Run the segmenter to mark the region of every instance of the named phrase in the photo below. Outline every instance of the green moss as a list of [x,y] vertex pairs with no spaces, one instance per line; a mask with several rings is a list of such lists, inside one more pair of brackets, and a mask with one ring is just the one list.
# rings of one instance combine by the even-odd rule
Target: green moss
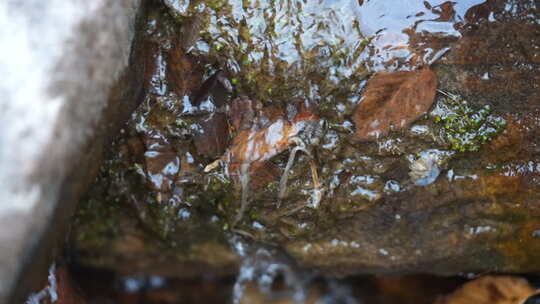
[[219,1],[208,1],[208,6],[215,10],[217,10],[221,8],[225,3],[224,2],[226,1],[221,1],[217,0]]
[[161,203],[161,204],[156,201],[152,201],[149,199],[148,205],[151,215],[148,219],[148,223],[151,225],[147,225],[150,229],[154,231],[160,237],[166,240],[170,232],[174,231],[175,226],[178,216],[179,206],[171,205],[173,204]]
[[491,140],[504,128],[506,121],[502,118],[493,114],[491,107],[488,104],[480,108],[473,108],[465,101],[461,99],[456,95],[440,91],[446,97],[437,106],[433,113],[435,122],[441,126],[440,130],[442,137],[452,150],[460,152],[478,151],[481,146]]
[[252,221],[256,221],[258,219],[259,215],[257,211],[253,209],[249,212],[249,217]]
[[81,202],[76,214],[77,228],[75,232],[76,241],[86,248],[101,248],[110,243],[110,240],[116,236],[118,232],[116,228],[117,213],[118,209],[116,204],[112,202],[105,203],[94,199],[88,199],[90,200]]
[[324,100],[334,97],[344,91],[350,94],[359,93],[358,83],[368,75],[361,54],[370,40],[361,33],[358,21],[337,26],[332,23],[325,10],[314,10],[314,13],[305,13],[321,5],[316,1],[293,1],[279,5],[273,2],[256,2],[211,0],[201,9],[200,3],[195,2],[189,10],[200,19],[202,24],[199,38],[192,52],[207,60],[212,65],[228,71],[238,92],[266,102],[277,100],[286,101],[296,97],[318,98]]

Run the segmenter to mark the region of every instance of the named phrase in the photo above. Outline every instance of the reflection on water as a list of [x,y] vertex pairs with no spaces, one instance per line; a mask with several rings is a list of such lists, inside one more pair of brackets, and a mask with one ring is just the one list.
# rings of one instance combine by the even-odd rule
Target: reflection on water
[[300,95],[315,100],[357,92],[360,88],[359,83],[370,71],[391,70],[410,70],[435,61],[448,51],[452,43],[461,37],[460,30],[466,22],[465,16],[469,8],[482,4],[486,0],[479,0],[452,2],[440,0],[420,1],[406,1],[308,0],[304,1],[252,0],[208,1],[192,1],[188,15],[192,18],[199,18],[203,24],[201,34],[189,49],[192,54],[211,56],[214,68],[225,69],[233,75],[233,82],[243,91],[264,101],[289,99]]
[[[258,96],[261,100],[276,99],[288,99],[300,95],[315,99],[328,94],[349,79],[365,77],[365,66],[361,55],[368,41],[360,31],[355,1],[309,1],[236,1],[220,2],[205,9],[208,27],[191,51],[198,55],[208,55],[213,58],[219,67],[228,70],[239,87],[252,96]],[[358,88],[353,82],[347,84],[352,91]]]
[[[415,64],[432,63],[449,50],[450,43],[461,36],[459,29],[464,24],[464,17],[468,9],[486,1],[484,0],[477,0],[453,2],[442,0],[418,1],[384,1],[368,0],[358,7],[361,29],[363,33],[373,38],[369,48],[369,57],[366,59],[371,70],[394,70],[411,69]],[[443,40],[442,44],[439,40]]]
[[242,263],[233,290],[233,304],[245,303],[242,299],[244,295],[248,282],[257,282],[258,286],[262,293],[271,295],[273,286],[278,276],[283,276],[283,280],[289,295],[295,303],[304,303],[307,297],[308,291],[307,286],[314,276],[312,272],[296,266],[294,260],[289,257],[280,250],[269,246],[262,246],[248,242],[237,236],[231,236],[230,241],[236,252],[242,259]]

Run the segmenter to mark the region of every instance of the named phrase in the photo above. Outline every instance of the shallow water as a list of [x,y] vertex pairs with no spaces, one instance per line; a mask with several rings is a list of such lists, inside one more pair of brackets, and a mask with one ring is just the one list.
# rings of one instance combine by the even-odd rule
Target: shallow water
[[[154,289],[167,294],[168,287],[194,280],[239,304],[272,298],[311,303],[332,303],[337,297],[345,303],[419,303],[417,297],[391,296],[390,286],[410,284],[431,303],[437,294],[448,293],[462,282],[462,276],[449,283],[439,278],[440,288],[428,288],[426,281],[404,278],[334,279],[348,275],[423,273],[453,275],[481,272],[527,272],[540,270],[537,239],[540,195],[539,94],[540,22],[534,1],[409,1],[406,6],[393,1],[165,1],[169,6],[149,5],[141,22],[139,46],[148,56],[139,60],[148,67],[146,99],[116,140],[94,186],[79,207],[67,250],[75,267],[108,270],[112,281],[125,283],[120,294],[143,294],[146,298]],[[409,125],[393,128],[376,139],[358,140],[356,112],[367,99],[370,80],[384,72],[429,70],[437,76],[439,85],[432,105]],[[387,117],[410,116],[404,104],[385,109],[383,102],[377,106],[390,114],[371,121],[376,126]],[[358,290],[362,286],[383,285],[380,295]],[[190,292],[183,291],[164,303],[173,303]],[[153,278],[169,283],[150,287]],[[86,288],[83,277],[74,279]],[[230,278],[238,273],[235,285]],[[238,248],[250,248],[250,254]]]

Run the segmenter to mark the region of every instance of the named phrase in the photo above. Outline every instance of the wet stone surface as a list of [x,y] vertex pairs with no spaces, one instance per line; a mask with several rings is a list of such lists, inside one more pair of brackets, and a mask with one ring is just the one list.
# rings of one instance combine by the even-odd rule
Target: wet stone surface
[[[316,12],[314,1],[292,2],[292,7],[242,6],[239,1],[192,2],[189,6],[169,5],[157,6],[147,12],[148,31],[138,35],[154,43],[154,73],[148,77],[149,97],[136,112],[113,147],[117,152],[102,168],[98,182],[81,205],[73,227],[72,249],[79,263],[121,272],[183,276],[234,273],[240,262],[227,240],[233,234],[282,248],[302,267],[337,276],[361,273],[412,273],[456,274],[464,272],[530,272],[540,270],[540,147],[539,28],[534,1],[492,1],[473,3],[426,3],[417,8],[414,24],[396,22],[378,32],[365,14],[377,9],[373,2],[335,1]],[[401,85],[377,86],[372,84],[383,73],[402,75],[408,91],[399,93]],[[343,33],[338,19],[319,19],[337,14],[339,7],[350,7],[351,13],[341,20],[353,33]],[[323,31],[294,36],[302,26],[319,26]],[[379,124],[385,128],[377,137],[369,135]],[[429,77],[406,78],[427,71]],[[293,34],[296,44],[282,42]],[[277,23],[278,17],[290,19],[288,24]],[[374,97],[367,98],[371,83]],[[341,55],[337,49],[351,51]]]

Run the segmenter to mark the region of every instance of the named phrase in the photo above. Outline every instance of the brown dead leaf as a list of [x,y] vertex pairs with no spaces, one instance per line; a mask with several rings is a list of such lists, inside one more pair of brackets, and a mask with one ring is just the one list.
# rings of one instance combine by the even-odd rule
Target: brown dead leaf
[[201,66],[197,64],[195,59],[184,52],[182,42],[176,42],[170,50],[166,53],[167,57],[167,81],[172,90],[179,96],[183,96],[188,94],[201,86],[203,72]]
[[539,292],[531,287],[525,279],[519,277],[505,276],[486,276],[464,284],[460,289],[449,295],[437,299],[434,304],[521,304],[525,302],[527,298]]
[[227,121],[226,115],[222,113],[213,113],[208,116],[201,119],[199,123],[201,128],[194,137],[194,142],[198,153],[210,158],[216,158],[223,154],[229,144],[229,127]]
[[143,161],[143,155],[145,148],[143,143],[139,136],[134,136],[127,139],[127,147],[128,153],[130,157],[133,162],[139,162],[139,163]]
[[143,140],[146,147],[146,150],[144,154],[148,183],[151,188],[156,191],[165,192],[170,191],[178,173],[180,164],[180,160],[173,148],[165,139],[156,134],[148,134]]
[[282,118],[275,121],[266,128],[261,129],[257,131],[247,130],[242,131],[236,135],[230,148],[225,155],[225,160],[232,165],[246,163],[250,163],[267,160],[288,148],[290,139],[298,134],[301,129],[301,123],[292,123]]
[[432,104],[436,93],[437,81],[435,73],[429,69],[424,69],[417,71],[381,72],[374,76],[368,83],[363,101],[356,108],[353,117],[356,127],[355,137],[361,140],[373,140],[386,135],[392,129],[398,129],[408,126],[422,115],[428,111]]
[[226,73],[222,71],[218,71],[206,80],[204,82],[195,95],[193,102],[193,106],[198,106],[210,97],[212,102],[216,107],[220,107],[224,105],[228,99],[229,95],[233,90],[232,86],[227,77]]
[[246,163],[250,164],[260,162],[264,162],[283,151],[289,147],[291,138],[295,137],[306,125],[306,123],[318,120],[318,118],[313,107],[306,106],[303,102],[294,101],[290,105],[295,108],[294,114],[289,118],[284,111],[276,107],[269,107],[263,108],[261,103],[256,101],[252,101],[246,98],[238,98],[232,102],[229,116],[232,125],[238,132],[228,150],[222,158],[225,161],[229,164],[230,174],[236,175],[240,164]]

